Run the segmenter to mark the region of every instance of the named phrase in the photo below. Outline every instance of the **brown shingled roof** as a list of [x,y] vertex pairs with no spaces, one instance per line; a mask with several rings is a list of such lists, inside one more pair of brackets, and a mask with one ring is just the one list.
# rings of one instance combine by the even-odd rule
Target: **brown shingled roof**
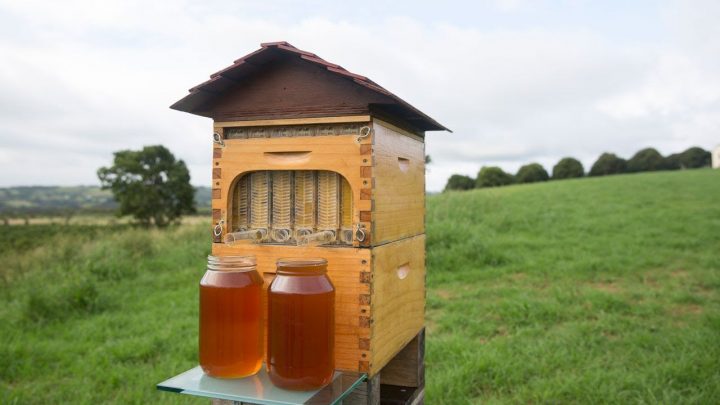
[[182,111],[202,115],[200,109],[235,86],[237,82],[258,71],[258,66],[273,59],[273,54],[277,55],[277,51],[285,54],[296,55],[305,61],[322,66],[328,71],[345,78],[356,84],[388,97],[392,104],[382,106],[385,111],[392,111],[400,114],[414,125],[423,130],[450,130],[422,112],[376,83],[364,76],[350,72],[338,65],[327,61],[312,53],[297,48],[286,42],[276,42],[262,43],[261,48],[234,61],[232,65],[212,74],[208,80],[190,89],[190,94],[173,104],[170,108]]

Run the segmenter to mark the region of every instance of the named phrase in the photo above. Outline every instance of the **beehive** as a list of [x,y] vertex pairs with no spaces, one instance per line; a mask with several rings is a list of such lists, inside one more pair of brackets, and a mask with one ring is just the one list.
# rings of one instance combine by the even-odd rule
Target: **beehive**
[[[336,365],[339,369],[362,371],[374,376],[424,328],[425,288],[425,234],[424,225],[425,189],[424,133],[446,128],[370,80],[283,42],[267,44],[211,76],[210,80],[190,90],[190,94],[171,107],[214,119],[212,184],[213,255],[256,255],[260,272],[268,284],[274,276],[276,259],[283,257],[322,257],[328,260],[329,275],[336,288]],[[251,230],[251,239],[235,239],[227,234],[240,235]]]

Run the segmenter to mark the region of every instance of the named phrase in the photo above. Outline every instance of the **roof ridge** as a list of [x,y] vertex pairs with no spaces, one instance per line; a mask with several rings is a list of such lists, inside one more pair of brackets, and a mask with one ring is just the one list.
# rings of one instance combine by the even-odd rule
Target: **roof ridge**
[[274,42],[265,42],[260,44],[261,47],[264,48],[276,46],[281,45],[283,45],[295,48],[295,47],[286,41],[276,41]]

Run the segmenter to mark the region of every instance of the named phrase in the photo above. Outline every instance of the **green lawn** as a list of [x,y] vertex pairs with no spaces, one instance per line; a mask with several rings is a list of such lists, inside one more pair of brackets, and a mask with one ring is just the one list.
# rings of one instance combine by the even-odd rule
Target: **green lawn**
[[720,171],[698,170],[583,179],[439,195],[428,200],[428,325],[427,370],[429,403],[449,404],[470,403],[718,403],[720,393]]
[[[163,232],[127,229],[88,236],[78,235],[71,231],[68,236],[57,235],[47,240],[43,246],[26,257],[5,254],[0,316],[0,404],[57,403],[195,403],[207,405],[209,401],[155,391],[155,384],[197,364],[197,286],[209,253],[208,225],[187,225]],[[13,227],[9,231],[17,232],[24,227]]]
[[[720,171],[696,170],[575,180],[437,195],[428,199],[427,403],[435,404],[496,403],[716,403],[720,393]],[[38,234],[36,250],[22,256],[9,249],[0,250],[0,403],[209,403],[200,399],[156,391],[153,384],[196,365],[197,287],[209,250],[208,227],[201,224],[150,232],[124,227],[78,232],[71,227],[49,233],[20,226],[4,227],[2,240],[27,240],[19,234]]]

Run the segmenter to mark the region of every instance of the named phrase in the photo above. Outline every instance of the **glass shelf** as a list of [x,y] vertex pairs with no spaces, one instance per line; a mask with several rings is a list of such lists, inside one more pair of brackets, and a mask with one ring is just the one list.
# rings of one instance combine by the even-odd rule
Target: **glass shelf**
[[264,367],[255,375],[239,379],[222,379],[210,377],[204,374],[200,366],[194,368],[169,379],[157,385],[158,390],[233,401],[239,401],[261,405],[324,405],[337,404],[366,379],[366,374],[342,371],[336,371],[332,382],[319,390],[309,391],[291,391],[278,388],[272,384]]

